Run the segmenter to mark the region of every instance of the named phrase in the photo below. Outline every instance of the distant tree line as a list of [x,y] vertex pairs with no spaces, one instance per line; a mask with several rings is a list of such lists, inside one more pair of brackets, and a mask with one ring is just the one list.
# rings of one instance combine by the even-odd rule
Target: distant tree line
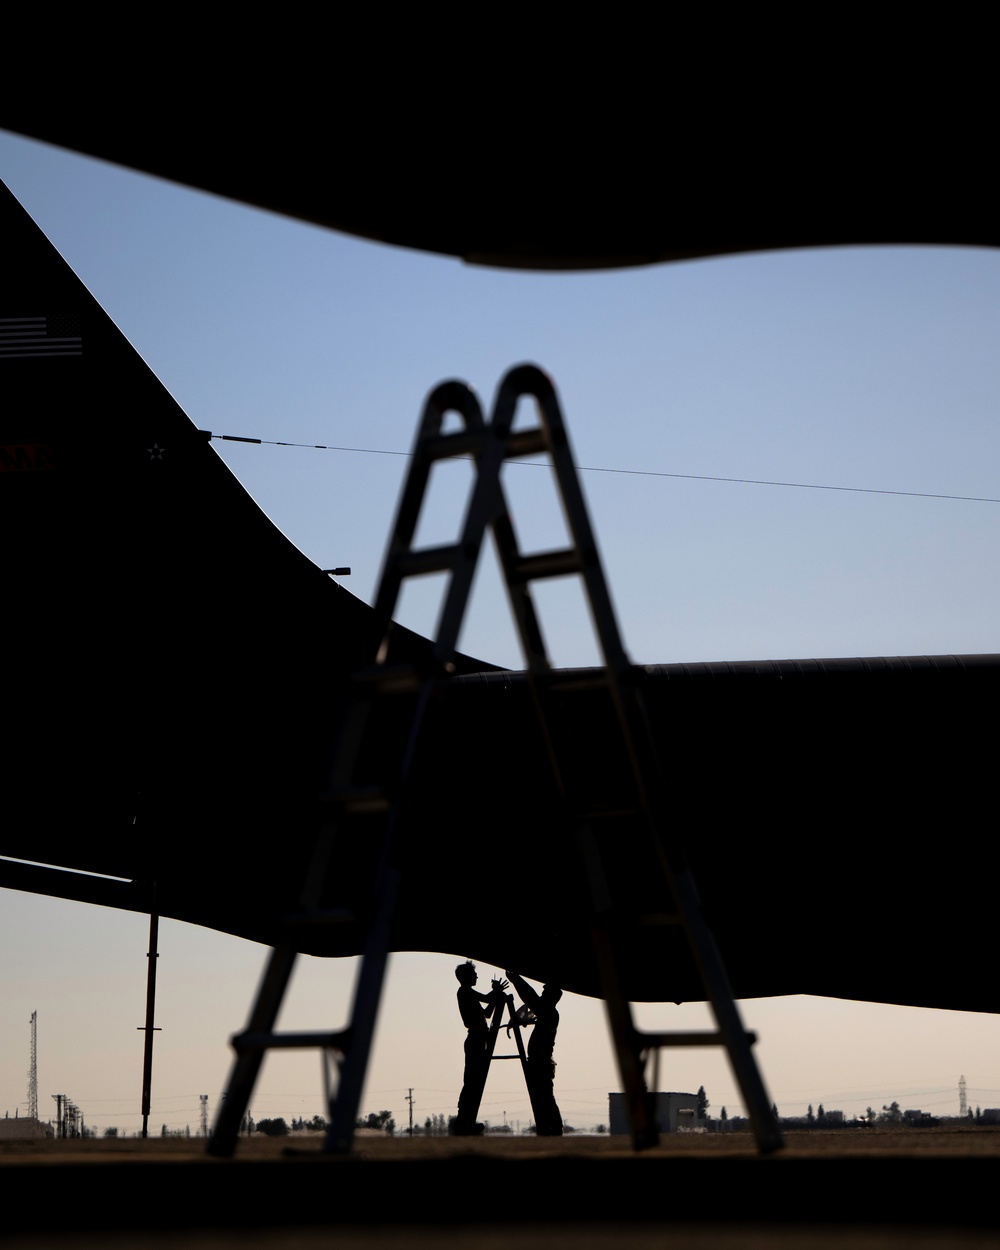
[[383,1131],[390,1136],[394,1135],[396,1127],[395,1121],[390,1111],[382,1110],[377,1113],[371,1113],[366,1117],[359,1118],[356,1123],[356,1127]]
[[443,1114],[425,1117],[424,1125],[414,1124],[414,1135],[435,1136],[443,1137],[449,1135],[449,1119]]
[[[915,1127],[933,1127],[943,1123],[990,1123],[977,1106],[975,1113],[970,1108],[966,1117],[950,1116],[937,1116],[915,1109],[904,1110],[896,1100],[878,1110],[870,1106],[866,1108],[865,1114],[849,1118],[839,1111],[828,1112],[821,1103],[815,1109],[810,1103],[804,1116],[780,1117],[776,1106],[772,1104],[772,1112],[779,1123],[786,1128],[839,1129],[877,1126],[906,1128]],[[743,1117],[734,1117],[727,1119],[726,1109],[722,1107],[719,1128],[732,1131],[749,1127],[749,1121]]]
[[316,1115],[309,1120],[302,1118],[292,1118],[290,1125],[283,1117],[259,1120],[251,1129],[269,1136],[285,1136],[291,1131],[307,1131],[326,1132],[327,1122],[321,1115]]

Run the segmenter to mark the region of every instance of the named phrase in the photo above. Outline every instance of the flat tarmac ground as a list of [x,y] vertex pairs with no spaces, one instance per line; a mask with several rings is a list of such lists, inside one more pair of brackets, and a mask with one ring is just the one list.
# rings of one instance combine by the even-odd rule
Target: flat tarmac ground
[[0,1172],[6,1195],[4,1245],[17,1249],[184,1246],[186,1250],[227,1250],[231,1247],[364,1250],[462,1246],[474,1250],[588,1250],[614,1242],[615,1250],[668,1246],[683,1250],[793,1250],[894,1250],[898,1247],[1000,1247],[1000,1128],[967,1127],[789,1132],[785,1151],[760,1159],[749,1134],[688,1134],[669,1137],[659,1148],[635,1155],[624,1137],[414,1139],[359,1135],[351,1158],[322,1156],[318,1135],[243,1140],[232,1160],[210,1159],[198,1139],[129,1138],[0,1143]]

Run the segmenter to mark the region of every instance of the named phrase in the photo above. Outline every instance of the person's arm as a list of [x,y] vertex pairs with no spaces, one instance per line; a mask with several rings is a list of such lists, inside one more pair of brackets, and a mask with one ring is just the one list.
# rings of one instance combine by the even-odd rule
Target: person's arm
[[540,998],[537,992],[530,986],[515,972],[507,970],[505,975],[514,986],[522,1000],[526,1004],[537,1014]]
[[[509,988],[509,984],[506,980],[494,979],[492,982],[492,988],[490,994],[483,994],[476,991],[471,991],[480,1002],[487,1004],[493,1009],[502,1002],[505,996],[505,991]],[[487,1019],[492,1013],[492,1011],[487,1011]]]

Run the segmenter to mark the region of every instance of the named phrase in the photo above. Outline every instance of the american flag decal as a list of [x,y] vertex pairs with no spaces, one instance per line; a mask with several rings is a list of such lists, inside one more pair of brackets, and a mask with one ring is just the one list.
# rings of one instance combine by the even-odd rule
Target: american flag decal
[[82,343],[79,314],[58,314],[49,316],[21,317],[0,317],[0,359],[25,358],[43,358],[82,355]]

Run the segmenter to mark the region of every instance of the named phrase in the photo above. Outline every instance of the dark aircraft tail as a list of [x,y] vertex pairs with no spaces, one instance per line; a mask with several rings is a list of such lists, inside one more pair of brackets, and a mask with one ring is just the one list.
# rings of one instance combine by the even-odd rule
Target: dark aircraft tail
[[[155,877],[166,911],[171,895],[168,866],[184,866],[198,900],[176,908],[195,920],[241,931],[229,908],[268,911],[267,894],[240,881],[238,859],[249,851],[275,885],[325,774],[330,714],[344,675],[357,663],[370,624],[371,610],[313,566],[266,518],[7,189],[0,185],[0,225],[4,277],[0,292],[0,506],[3,510],[6,665],[4,691],[6,797],[0,854],[120,878],[130,886],[3,863],[0,882],[140,908]],[[219,855],[230,864],[228,887],[200,870]],[[402,647],[417,656],[428,644],[401,630]]]

